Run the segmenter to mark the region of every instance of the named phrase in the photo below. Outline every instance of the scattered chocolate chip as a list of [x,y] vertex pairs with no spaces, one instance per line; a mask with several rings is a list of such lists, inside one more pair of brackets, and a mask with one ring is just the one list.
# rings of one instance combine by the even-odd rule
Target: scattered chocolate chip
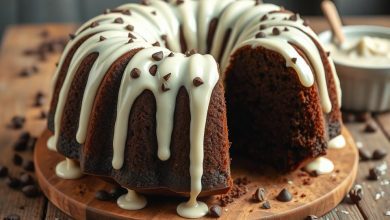
[[282,30],[285,31],[286,31],[286,32],[290,30],[286,27]]
[[261,208],[264,209],[270,209],[271,207],[270,203],[268,202],[270,201],[266,201],[262,204]]
[[369,170],[369,174],[368,179],[371,180],[379,180],[382,173],[377,167],[373,167],[375,168],[370,168]]
[[14,116],[11,120],[9,127],[13,129],[20,129],[22,128],[24,124],[26,119],[24,118],[26,117],[20,116]]
[[291,59],[291,61],[295,64],[297,60],[298,59],[294,57],[294,58]]
[[45,101],[45,96],[42,92],[38,92],[35,96],[34,101],[34,106],[36,107],[40,107],[44,105]]
[[152,11],[151,14],[156,15],[157,15],[157,12],[156,11]]
[[13,159],[13,163],[18,166],[20,166],[23,162],[23,158],[18,154],[14,154]]
[[155,76],[157,72],[157,68],[158,69],[157,65],[152,65],[149,69],[149,73],[153,76]]
[[133,43],[135,41],[133,39],[129,39],[128,43]]
[[373,133],[377,131],[378,129],[377,125],[376,124],[373,120],[371,120],[367,122],[365,128],[364,127],[364,132],[369,133]]
[[41,119],[46,119],[47,117],[48,116],[46,111],[42,110],[40,113],[38,118]]
[[190,49],[192,50],[185,52],[185,54],[188,58],[189,57],[197,53],[198,52],[194,49]]
[[176,3],[177,6],[183,4],[184,2],[184,0],[177,0]]
[[157,52],[153,54],[152,53],[152,58],[156,61],[161,61],[163,59],[163,55],[164,56],[162,51],[158,51],[160,52]]
[[217,218],[221,217],[222,213],[222,208],[218,205],[213,205],[209,208],[209,212],[208,213],[210,217]]
[[329,57],[331,52],[329,51],[326,52],[327,57]]
[[122,13],[124,15],[131,15],[131,11],[129,10],[123,10]]
[[127,25],[126,28],[126,30],[130,31],[134,31],[134,26],[132,25]]
[[298,18],[297,14],[294,14],[290,16],[289,19],[289,20],[293,21],[297,21],[298,19]]
[[290,192],[285,188],[278,194],[279,195],[275,198],[279,201],[283,202],[287,202],[292,200],[292,196]]
[[107,39],[103,36],[100,36],[99,39],[100,42],[105,40]]
[[354,185],[354,186],[349,193],[350,199],[353,201],[351,202],[358,203],[363,197],[363,189],[361,185],[358,184]]
[[264,21],[268,19],[268,17],[269,16],[265,15],[261,17],[260,21]]
[[173,57],[174,55],[174,53],[172,52],[167,56],[169,57]]
[[166,87],[167,86],[163,83],[161,87],[162,91],[165,92],[170,90],[170,88]]
[[119,17],[115,19],[114,22],[115,23],[119,24],[123,24],[124,22],[124,20],[120,17]]
[[265,38],[266,36],[267,35],[263,32],[258,32],[255,36],[255,38]]
[[34,162],[32,161],[26,161],[23,167],[24,169],[24,170],[28,171],[33,172],[35,171]]
[[74,34],[69,34],[69,38],[72,40],[76,38],[76,35]]
[[99,23],[95,21],[91,23],[90,28],[93,28],[98,26],[99,24]]
[[265,201],[265,189],[263,188],[258,188],[252,196],[253,201],[257,202],[261,202]]
[[263,30],[267,28],[267,26],[263,24],[262,23],[259,27],[259,30]]
[[368,112],[363,112],[361,113],[357,113],[355,119],[356,117],[356,121],[359,122],[367,122],[370,118],[371,120],[371,114]]
[[22,174],[20,178],[20,182],[21,186],[24,186],[31,185],[35,184],[35,181],[33,177],[29,174],[25,173],[26,174]]
[[40,191],[37,186],[33,185],[26,185],[28,186],[24,186],[22,189],[23,194],[27,197],[32,198],[36,197],[40,195]]
[[280,34],[280,30],[278,28],[274,27],[272,30],[273,35],[277,36],[278,35]]
[[168,75],[163,76],[163,79],[166,81],[168,81],[171,75],[171,73],[166,74]]
[[129,32],[128,37],[132,39],[136,39],[138,38],[131,33],[130,34]]
[[33,73],[34,72],[30,69],[24,68],[26,69],[21,70],[21,73],[20,71],[19,76],[23,77],[27,77],[32,75]]
[[0,165],[0,177],[4,177],[8,175],[8,168],[5,166]]
[[161,35],[161,39],[165,41],[166,41],[168,37],[166,36],[168,35],[163,34],[165,35]]
[[20,187],[20,180],[16,178],[9,176],[8,176],[5,181],[5,182],[8,186],[9,187],[15,189],[19,187]]
[[110,190],[110,194],[111,198],[115,200],[119,198],[121,196],[127,193],[127,190],[125,188],[118,186]]
[[106,191],[104,190],[100,190],[95,193],[95,198],[101,201],[107,201],[111,199],[111,195]]
[[359,150],[359,157],[361,161],[367,161],[371,159],[371,154],[366,148],[362,147],[357,149]]
[[195,87],[199,87],[200,86],[204,83],[202,79],[199,77],[195,77],[193,80],[193,84]]
[[161,44],[157,41],[151,45],[159,47],[160,45]]
[[135,68],[131,71],[130,76],[135,79],[140,77],[141,72],[142,71],[137,68]]
[[4,217],[4,220],[19,220],[22,218],[18,215],[16,214],[9,214],[11,215],[6,215],[8,216]]
[[305,220],[317,220],[318,218],[318,217],[314,215],[310,215],[306,217]]
[[23,151],[27,149],[27,144],[30,138],[30,133],[28,132],[25,132],[21,133],[21,134],[18,139],[13,146],[13,149],[16,151]]
[[372,155],[372,159],[375,160],[380,160],[386,157],[387,153],[387,151],[385,149],[381,148],[374,150]]

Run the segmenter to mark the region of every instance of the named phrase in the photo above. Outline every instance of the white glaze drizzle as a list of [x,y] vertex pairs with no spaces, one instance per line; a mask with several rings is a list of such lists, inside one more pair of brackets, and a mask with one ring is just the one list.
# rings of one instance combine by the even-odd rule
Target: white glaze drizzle
[[332,161],[324,157],[319,157],[308,163],[304,168],[305,170],[310,173],[314,172],[318,175],[320,175],[327,174],[332,172],[334,168],[334,165]]
[[339,134],[341,135],[339,135],[332,139],[328,142],[328,148],[333,149],[340,149],[345,147],[346,145],[346,141],[343,135]]
[[78,162],[69,158],[66,158],[66,160],[62,161],[56,165],[55,171],[57,176],[63,179],[77,179],[83,176],[83,174],[81,170]]
[[[123,75],[118,99],[117,116],[115,127],[113,165],[116,170],[123,166],[123,154],[127,136],[128,120],[132,104],[145,89],[152,91],[156,99],[157,107],[156,117],[157,123],[158,156],[162,161],[170,158],[170,141],[176,97],[178,91],[183,85],[189,93],[191,114],[190,155],[191,195],[188,202],[179,206],[177,211],[184,217],[191,217],[191,210],[204,210],[204,205],[196,200],[202,189],[201,179],[203,172],[203,141],[208,105],[212,91],[219,78],[216,61],[209,55],[196,54],[188,57],[176,52],[175,57],[166,57],[171,51],[181,51],[179,26],[181,26],[188,49],[196,48],[202,53],[206,53],[208,28],[211,20],[215,17],[219,19],[212,45],[211,54],[217,58],[222,54],[221,69],[225,70],[229,63],[230,55],[243,45],[261,46],[279,52],[286,60],[286,65],[295,69],[302,84],[308,87],[313,85],[315,78],[319,85],[322,106],[327,113],[332,109],[327,91],[324,73],[317,49],[311,40],[297,29],[298,28],[318,41],[318,38],[311,29],[303,25],[300,17],[296,22],[282,19],[291,15],[284,13],[269,13],[281,8],[271,4],[256,5],[254,0],[211,0],[186,0],[181,4],[177,5],[175,0],[168,3],[158,0],[150,0],[151,5],[126,4],[117,8],[121,10],[130,10],[131,15],[115,12],[97,16],[84,24],[76,33],[76,38],[67,45],[58,65],[62,66],[66,56],[77,42],[84,37],[93,35],[76,49],[60,93],[55,114],[55,135],[48,140],[49,149],[54,149],[58,141],[61,118],[67,95],[75,73],[84,58],[95,51],[99,55],[90,72],[82,103],[79,127],[77,133],[77,141],[81,144],[85,142],[89,119],[97,90],[108,69],[114,61],[127,52],[137,48],[144,48],[132,58]],[[267,32],[267,38],[257,39],[253,37],[260,23],[259,18],[267,13],[270,19],[261,22],[270,27],[262,31]],[[299,46],[308,57],[316,73],[315,77],[310,67],[291,45],[289,41]],[[280,36],[270,36],[273,26],[288,26],[291,30],[287,34],[282,31]],[[341,96],[338,79],[332,62],[329,58],[340,104]],[[125,27],[130,24],[134,26],[132,33],[136,38],[133,43],[127,44],[129,31]],[[135,67],[141,69],[141,76],[135,80],[130,77],[130,72]],[[163,51],[164,59],[160,61],[151,60],[152,53]],[[152,43],[158,42],[162,46],[166,45],[162,38],[165,34],[170,50],[160,47],[152,47]],[[227,29],[232,31],[227,45],[221,45]],[[157,75],[153,77],[149,72],[149,67],[154,64],[158,65]],[[205,84],[195,88],[192,80],[199,76]],[[60,69],[58,68],[53,79],[53,87],[57,81]],[[162,83],[171,90],[164,92],[160,91]],[[171,76],[167,82],[162,77],[171,72]],[[114,23],[116,18],[122,18],[124,23]],[[99,25],[93,28],[89,26],[96,21]],[[106,40],[99,42],[100,36],[105,36]],[[286,47],[280,47],[277,42],[282,42]],[[297,58],[296,63],[292,62],[290,58]]]
[[137,193],[136,191],[128,189],[128,193],[119,197],[117,200],[117,205],[121,208],[127,210],[138,210],[144,208],[147,204],[147,200],[144,196]]

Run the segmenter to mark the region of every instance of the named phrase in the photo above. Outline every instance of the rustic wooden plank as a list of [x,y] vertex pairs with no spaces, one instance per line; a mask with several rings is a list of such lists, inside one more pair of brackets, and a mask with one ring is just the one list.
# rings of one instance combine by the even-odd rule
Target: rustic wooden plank
[[[377,181],[369,180],[367,179],[368,173],[370,168],[380,165],[384,163],[387,164],[390,160],[388,156],[386,160],[371,161],[360,162],[357,180],[356,182],[362,185],[364,190],[364,196],[362,200],[358,205],[363,214],[367,216],[369,220],[370,219],[384,219],[385,217],[384,213],[390,210],[390,202],[389,198],[390,190],[390,186],[388,181],[390,178],[389,172],[386,172],[386,175],[382,176],[381,180]],[[371,152],[379,148],[383,148],[390,152],[390,143],[383,132],[380,130],[374,133],[367,133],[363,131],[365,127],[365,123],[351,123],[346,125],[352,134],[359,145],[367,149]],[[384,193],[384,197],[374,198],[382,193]]]
[[47,208],[47,210],[45,220],[51,220],[55,219],[64,220],[72,220],[72,218],[64,213],[55,206],[50,202],[49,201]]
[[[23,130],[29,130],[34,136],[38,136],[46,126],[45,120],[39,120],[38,117],[42,109],[47,109],[47,104],[42,108],[33,107],[34,96],[38,91],[42,91],[47,94],[50,88],[50,79],[54,68],[54,64],[58,58],[59,54],[48,57],[48,62],[38,64],[39,71],[37,74],[27,78],[21,78],[18,74],[22,68],[29,67],[37,63],[36,57],[27,57],[23,55],[23,51],[28,48],[35,47],[42,41],[41,32],[46,29],[53,37],[64,36],[73,30],[73,25],[42,25],[40,26],[19,26],[8,29],[4,38],[0,52],[0,113],[0,156],[0,164],[9,166],[11,176],[19,176],[23,169],[13,165],[12,160],[14,153],[12,147],[13,144],[21,132],[6,127],[13,116],[18,115],[22,115],[26,117],[26,123]],[[45,216],[46,199],[42,196],[35,199],[26,198],[19,190],[12,190],[8,188],[3,180],[0,180],[0,220],[12,213],[20,215],[24,219],[41,219]],[[26,160],[32,160],[32,155],[31,151],[19,153]]]

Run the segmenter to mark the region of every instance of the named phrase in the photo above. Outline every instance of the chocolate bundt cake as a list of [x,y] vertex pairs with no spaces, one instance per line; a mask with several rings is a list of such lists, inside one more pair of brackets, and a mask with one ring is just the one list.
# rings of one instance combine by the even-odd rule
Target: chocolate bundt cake
[[275,5],[260,3],[254,0],[190,0],[172,1],[152,0],[137,4],[127,4],[106,12],[85,23],[71,38],[60,60],[54,79],[54,88],[48,122],[48,129],[54,133],[47,143],[49,148],[57,151],[67,158],[56,167],[58,175],[64,178],[77,178],[83,173],[111,178],[130,191],[127,195],[118,199],[118,206],[132,210],[144,207],[147,201],[139,193],[190,196],[189,202],[178,205],[178,213],[185,217],[199,217],[207,213],[207,204],[197,201],[197,197],[224,193],[228,191],[233,183],[230,175],[229,136],[234,154],[241,154],[255,159],[261,164],[270,165],[283,172],[295,169],[305,161],[324,155],[331,139],[340,139],[340,96],[339,83],[332,61],[323,49],[314,33],[300,16]]

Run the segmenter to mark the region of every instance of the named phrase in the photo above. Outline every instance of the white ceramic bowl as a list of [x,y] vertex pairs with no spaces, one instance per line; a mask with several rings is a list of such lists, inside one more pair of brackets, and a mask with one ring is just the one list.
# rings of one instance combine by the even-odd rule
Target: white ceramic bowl
[[[339,77],[342,91],[342,108],[346,110],[357,111],[365,111],[378,112],[390,110],[390,62],[388,66],[377,67],[373,66],[371,67],[359,66],[359,64],[346,64],[334,59],[335,66]],[[390,39],[390,28],[375,26],[344,26],[343,29],[347,39],[363,36],[379,37]],[[319,37],[321,41],[324,45],[329,44],[332,40],[332,34],[329,30],[320,34]],[[332,53],[330,55],[332,58]]]

